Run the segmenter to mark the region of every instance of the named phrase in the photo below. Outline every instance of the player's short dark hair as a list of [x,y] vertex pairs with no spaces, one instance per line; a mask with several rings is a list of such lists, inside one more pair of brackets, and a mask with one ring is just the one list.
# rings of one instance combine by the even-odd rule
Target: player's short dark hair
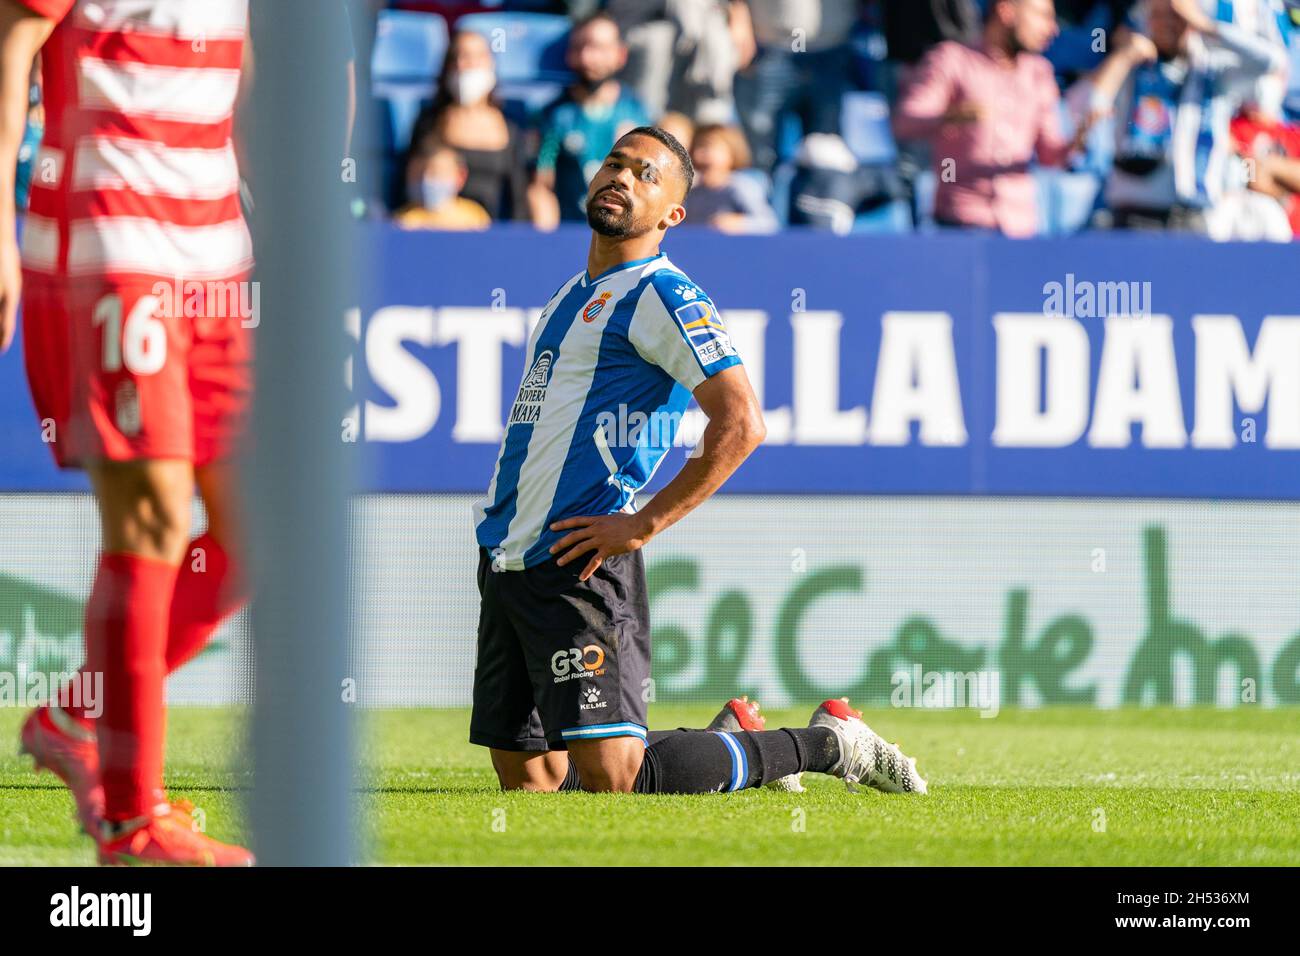
[[684,184],[684,195],[689,193],[693,184],[694,172],[693,165],[688,150],[671,133],[659,127],[653,126],[639,126],[624,134],[620,139],[624,139],[634,135],[640,135],[652,138],[664,145],[672,152],[678,163]]

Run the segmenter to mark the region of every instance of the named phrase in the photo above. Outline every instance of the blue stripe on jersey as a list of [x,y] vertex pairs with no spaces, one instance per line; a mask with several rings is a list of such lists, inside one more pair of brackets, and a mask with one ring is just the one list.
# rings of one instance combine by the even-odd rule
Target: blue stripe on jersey
[[667,399],[654,413],[664,416],[672,423],[670,433],[666,433],[661,429],[657,437],[650,428],[645,428],[640,435],[632,457],[623,470],[632,480],[637,489],[643,487],[649,480],[675,441],[680,425],[681,416],[688,408],[692,398],[691,392],[679,383],[673,382],[671,391]]
[[[627,331],[643,292],[654,275],[642,279],[619,300],[603,331],[592,385],[578,419],[558,482],[556,493],[538,539],[524,554],[525,567],[550,558],[549,547],[569,532],[552,532],[549,525],[560,518],[591,514],[608,514],[620,510],[640,486],[624,487],[614,476],[597,486],[593,498],[590,475],[610,475],[594,439],[598,416],[603,410],[618,413],[620,403],[630,415],[641,404],[629,390],[629,377],[612,374],[619,365],[636,363],[642,376],[649,371],[656,380],[651,388],[655,397],[652,407],[659,405],[671,394],[676,383],[662,369],[644,364],[627,339]],[[610,447],[620,471],[630,449]]]
[[[518,500],[518,479],[526,458],[534,426],[531,422],[509,426],[500,458],[495,501],[484,511],[484,518],[475,532],[480,545],[492,548],[505,539],[511,522],[515,517]],[[560,346],[577,316],[579,307],[591,294],[590,287],[576,281],[570,290],[551,313],[544,328],[540,330],[535,347],[528,357],[525,376],[532,370],[536,357],[549,350],[554,354],[549,368],[554,369],[559,356]]]

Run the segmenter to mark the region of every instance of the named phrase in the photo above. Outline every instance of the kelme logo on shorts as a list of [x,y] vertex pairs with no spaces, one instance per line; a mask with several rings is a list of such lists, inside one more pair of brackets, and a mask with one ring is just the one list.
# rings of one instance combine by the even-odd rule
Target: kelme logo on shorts
[[553,351],[547,350],[539,354],[521,385],[517,395],[507,423],[507,427],[516,424],[535,424],[540,418],[541,408],[544,401],[554,358]]
[[599,645],[592,644],[580,649],[572,648],[556,652],[551,659],[551,669],[555,677],[554,683],[564,682],[572,678],[591,677],[599,676],[604,673],[603,667],[605,656],[603,649]]

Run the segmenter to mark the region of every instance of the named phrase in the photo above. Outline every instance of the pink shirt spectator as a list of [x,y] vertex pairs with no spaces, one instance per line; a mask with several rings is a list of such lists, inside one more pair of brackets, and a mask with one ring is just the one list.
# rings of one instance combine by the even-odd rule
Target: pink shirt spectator
[[[1062,136],[1058,112],[1059,95],[1051,66],[1043,56],[1022,51],[1013,61],[999,53],[950,41],[935,46],[918,65],[894,111],[894,133],[901,140],[928,140],[932,144],[937,186],[935,215],[940,221],[999,230],[1010,237],[1033,236],[1037,227],[1037,202],[1035,184],[1027,169],[1035,154],[1042,165],[1061,165],[1072,147]],[[946,111],[963,104],[975,104],[981,111],[978,119],[964,122],[944,121]]]

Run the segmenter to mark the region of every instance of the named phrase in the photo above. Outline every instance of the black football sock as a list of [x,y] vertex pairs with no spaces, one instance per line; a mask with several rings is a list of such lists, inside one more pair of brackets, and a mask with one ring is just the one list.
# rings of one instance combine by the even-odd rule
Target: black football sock
[[[814,768],[812,761],[819,767],[828,767],[838,760],[838,743],[828,728],[800,728],[737,733],[681,731],[664,733],[648,746],[634,788],[637,793],[702,793],[737,790],[763,785],[786,775]],[[828,750],[832,756],[827,764]]]
[[650,730],[647,734],[647,746],[651,746],[661,740],[674,735],[682,733],[701,733],[710,732],[702,728],[689,728],[683,727],[670,730]]
[[567,771],[564,779],[558,787],[558,792],[575,791],[579,791],[582,789],[577,769],[572,760],[568,760]]
[[789,728],[784,731],[793,737],[800,752],[801,770],[827,774],[839,761],[841,756],[839,740],[831,729],[823,726],[815,727]]

